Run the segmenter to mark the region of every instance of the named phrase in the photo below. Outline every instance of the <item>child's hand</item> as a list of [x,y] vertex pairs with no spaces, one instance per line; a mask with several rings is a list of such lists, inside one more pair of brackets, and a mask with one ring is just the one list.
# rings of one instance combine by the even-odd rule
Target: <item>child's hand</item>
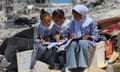
[[56,34],[55,37],[54,37],[57,42],[60,41],[60,35],[58,34]]
[[67,43],[68,39],[68,38],[64,38],[64,39]]
[[44,39],[40,39],[39,42],[39,43],[43,43],[41,44],[45,43],[45,40]]

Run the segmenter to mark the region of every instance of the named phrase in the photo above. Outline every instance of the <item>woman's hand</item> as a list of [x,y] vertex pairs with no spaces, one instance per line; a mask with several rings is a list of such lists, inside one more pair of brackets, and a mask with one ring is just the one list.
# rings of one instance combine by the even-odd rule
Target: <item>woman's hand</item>
[[77,37],[76,36],[75,32],[74,34],[73,32],[70,37],[73,38]]
[[86,40],[88,40],[92,37],[89,35],[85,35],[81,37],[83,38],[81,39]]

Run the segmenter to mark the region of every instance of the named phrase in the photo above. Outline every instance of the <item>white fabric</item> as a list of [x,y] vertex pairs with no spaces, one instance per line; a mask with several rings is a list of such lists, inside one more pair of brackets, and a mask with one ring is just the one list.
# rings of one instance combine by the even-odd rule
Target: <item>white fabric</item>
[[73,9],[74,10],[80,14],[84,17],[86,16],[88,12],[88,8],[87,7],[83,5],[78,4],[74,6]]

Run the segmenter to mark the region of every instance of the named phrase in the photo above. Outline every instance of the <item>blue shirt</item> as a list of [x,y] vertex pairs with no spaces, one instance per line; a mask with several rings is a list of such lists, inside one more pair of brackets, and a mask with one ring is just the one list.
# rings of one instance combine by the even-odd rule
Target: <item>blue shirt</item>
[[[95,21],[91,20],[86,21],[86,25],[84,21],[77,22],[74,20],[72,20],[70,26],[70,34],[75,33],[76,35],[76,37],[80,37],[84,35],[89,35],[95,40],[99,39],[98,38],[98,35],[96,23]],[[90,21],[90,22],[89,23],[89,21]]]
[[51,36],[52,38],[51,34],[52,36],[52,30],[53,24],[52,24],[48,27],[44,26],[42,23],[38,23],[35,25],[34,32],[34,40],[35,42],[39,42],[40,38],[44,39],[46,41],[51,41]]
[[[54,24],[53,29],[52,33],[53,31],[53,39],[55,35],[59,33],[60,34],[60,38],[61,40],[67,38],[69,38],[70,34],[69,31],[70,21],[69,20],[65,20],[63,24],[60,25]],[[55,41],[55,40],[54,39],[54,41]]]

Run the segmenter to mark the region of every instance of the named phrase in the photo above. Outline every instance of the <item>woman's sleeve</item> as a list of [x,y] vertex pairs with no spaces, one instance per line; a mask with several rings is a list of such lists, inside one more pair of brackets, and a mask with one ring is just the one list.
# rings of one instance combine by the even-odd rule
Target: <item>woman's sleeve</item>
[[74,25],[72,20],[69,27],[70,36],[73,32],[74,34]]
[[93,23],[92,21],[91,28],[91,32],[90,30],[91,34],[91,36],[96,42],[98,40],[99,36],[97,27],[97,23],[94,21]]
[[39,42],[38,35],[38,29],[39,25],[36,25],[34,28],[34,42],[38,42],[37,43]]

